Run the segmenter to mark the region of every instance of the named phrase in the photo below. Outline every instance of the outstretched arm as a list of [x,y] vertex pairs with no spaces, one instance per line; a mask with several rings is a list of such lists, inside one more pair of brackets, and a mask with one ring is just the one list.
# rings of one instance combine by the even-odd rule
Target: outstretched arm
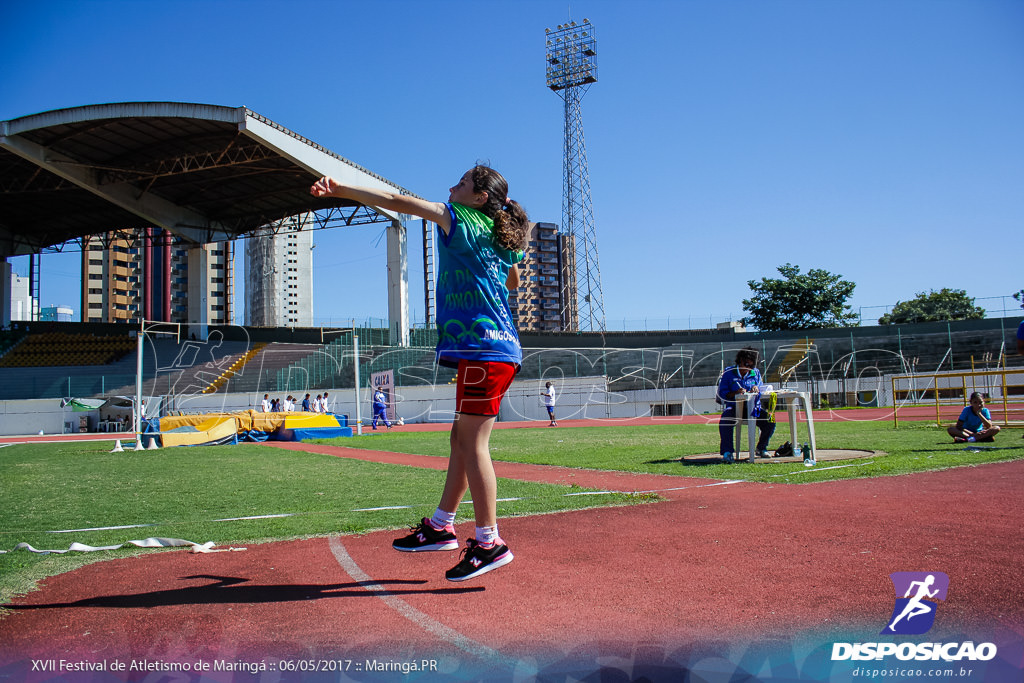
[[438,224],[446,235],[450,229],[450,216],[444,203],[433,202],[374,188],[347,185],[326,176],[315,182],[310,191],[314,197],[334,197],[352,200],[364,205],[373,206],[393,211],[417,216]]

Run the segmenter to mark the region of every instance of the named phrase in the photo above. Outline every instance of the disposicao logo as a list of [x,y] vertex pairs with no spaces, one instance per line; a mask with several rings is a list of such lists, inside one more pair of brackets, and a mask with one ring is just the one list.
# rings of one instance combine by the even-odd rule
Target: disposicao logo
[[896,594],[895,605],[887,626],[881,631],[882,635],[892,634],[913,635],[927,633],[934,625],[938,602],[946,599],[949,583],[949,576],[940,572],[895,572],[890,575]]
[[[895,592],[895,603],[892,614],[880,635],[916,635],[928,632],[934,624],[938,603],[945,600],[949,584],[949,576],[940,572],[897,572],[890,575]],[[933,643],[928,642],[912,643],[879,642],[857,643],[833,643],[832,660],[881,660],[893,656],[900,660],[937,661],[989,661],[997,655],[997,647],[992,642],[976,644],[970,640],[965,642]]]

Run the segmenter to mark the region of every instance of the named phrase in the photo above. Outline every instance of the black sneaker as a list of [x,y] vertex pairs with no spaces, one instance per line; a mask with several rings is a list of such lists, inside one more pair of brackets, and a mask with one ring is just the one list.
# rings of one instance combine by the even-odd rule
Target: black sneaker
[[393,548],[399,551],[408,552],[451,550],[457,549],[459,545],[452,526],[448,526],[442,530],[435,529],[428,518],[422,518],[421,523],[411,528],[411,533],[404,537],[397,539],[393,542]]
[[446,579],[456,582],[471,579],[510,563],[514,558],[509,548],[500,541],[493,546],[489,547],[482,546],[474,539],[468,539],[462,558],[456,566],[446,572]]

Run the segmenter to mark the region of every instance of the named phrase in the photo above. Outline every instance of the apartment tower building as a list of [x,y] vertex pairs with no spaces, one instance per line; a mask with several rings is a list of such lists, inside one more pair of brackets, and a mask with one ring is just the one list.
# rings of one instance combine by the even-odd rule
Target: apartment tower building
[[82,278],[81,321],[86,322],[137,322],[141,319],[180,323],[196,323],[201,321],[189,319],[189,304],[205,307],[206,324],[223,325],[232,323],[233,272],[233,243],[227,241],[196,245],[161,229],[147,228],[141,236],[128,232],[89,237],[82,255]]
[[571,263],[571,239],[560,233],[557,224],[539,222],[531,224],[524,259],[519,265],[521,285],[516,291],[510,293],[510,305],[514,321],[518,329],[525,332],[562,330],[570,327],[567,315],[574,315],[575,307],[565,305],[575,301],[575,271]]

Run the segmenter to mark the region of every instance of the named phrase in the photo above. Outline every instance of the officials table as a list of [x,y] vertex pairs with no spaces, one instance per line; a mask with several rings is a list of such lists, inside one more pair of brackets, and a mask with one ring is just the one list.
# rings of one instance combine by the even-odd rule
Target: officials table
[[[816,460],[816,448],[814,426],[809,392],[804,392],[786,389],[780,389],[769,393],[775,393],[778,399],[786,400],[790,433],[790,442],[793,446],[795,456],[800,454],[800,444],[797,431],[798,403],[802,404],[808,428],[808,443],[810,450],[811,458]],[[745,402],[761,394],[737,394],[737,418],[734,435],[737,457],[742,448],[742,429],[746,425],[747,433],[747,440],[746,444],[750,462],[755,462],[756,434],[756,418],[750,414],[754,411],[746,410],[747,416],[745,420],[738,417],[742,412]]]

